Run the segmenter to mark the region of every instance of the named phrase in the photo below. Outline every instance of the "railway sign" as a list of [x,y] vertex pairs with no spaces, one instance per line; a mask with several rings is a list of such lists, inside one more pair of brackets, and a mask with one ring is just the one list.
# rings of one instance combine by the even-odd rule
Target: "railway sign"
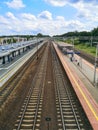
[[45,120],[47,121],[51,121],[51,118],[50,117],[46,117]]
[[[67,52],[67,54],[73,54],[73,52]],[[74,54],[80,54],[80,52],[74,52]]]
[[47,130],[49,130],[49,123],[51,120],[51,118],[50,117],[46,117],[45,119],[47,122]]

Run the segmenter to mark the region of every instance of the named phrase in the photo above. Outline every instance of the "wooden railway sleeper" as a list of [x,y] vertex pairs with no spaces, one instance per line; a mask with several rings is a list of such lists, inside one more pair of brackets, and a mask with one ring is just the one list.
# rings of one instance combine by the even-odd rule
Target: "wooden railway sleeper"
[[[74,114],[75,119],[79,130],[80,130],[80,126],[75,111],[74,110],[73,104],[72,105],[71,99],[70,97],[67,88],[65,87],[68,97],[69,100],[72,108],[72,110]],[[58,71],[58,76],[59,76],[58,78],[61,76],[62,81],[64,83],[64,86],[65,86],[64,80],[63,80],[62,74],[60,73],[60,75],[59,75],[59,71],[61,72],[60,69],[58,69],[58,67],[57,68],[55,67],[55,69],[53,69]],[[60,103],[61,115],[64,113],[62,111],[61,101],[60,101],[60,98],[59,98],[59,103]],[[55,58],[55,61],[57,61],[57,66],[60,66],[58,65],[59,64],[57,60],[57,58]],[[60,97],[60,93],[59,90],[57,90],[58,92],[59,97]],[[65,125],[62,126],[64,127],[65,130],[65,127],[64,127]],[[56,66],[55,64],[54,66]],[[63,123],[64,124],[64,122]],[[59,67],[60,68],[60,67]],[[56,72],[55,72],[56,73]],[[58,81],[58,80],[57,80]],[[57,85],[58,86],[58,85]],[[63,116],[62,116],[63,117]],[[63,118],[62,118],[63,119]]]

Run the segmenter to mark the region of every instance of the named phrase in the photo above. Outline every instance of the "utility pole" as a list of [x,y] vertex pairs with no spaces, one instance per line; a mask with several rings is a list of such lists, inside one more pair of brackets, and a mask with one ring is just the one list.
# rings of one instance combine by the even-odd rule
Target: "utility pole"
[[82,58],[80,53],[80,57],[79,61],[81,69],[82,69]]
[[73,61],[74,59],[75,50],[73,49],[75,49],[74,42],[74,38],[72,39],[73,51]]
[[96,51],[95,61],[94,72],[94,83],[96,86],[96,71],[98,59],[98,44],[97,42]]
[[91,31],[91,33],[90,44],[92,48],[93,39],[93,36]]
[[37,61],[38,59],[38,36],[37,38]]
[[91,46],[92,48],[93,37],[91,34]]

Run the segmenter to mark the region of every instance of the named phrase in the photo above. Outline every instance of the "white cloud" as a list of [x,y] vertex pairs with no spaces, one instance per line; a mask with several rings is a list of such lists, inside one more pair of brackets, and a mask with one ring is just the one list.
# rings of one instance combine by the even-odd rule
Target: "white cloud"
[[77,11],[76,17],[82,20],[82,19],[85,20],[90,20],[94,22],[98,21],[98,12],[97,14],[98,10],[98,1],[96,0],[43,0],[48,3],[49,3],[53,6],[57,6],[61,7],[66,5],[66,4],[70,6],[75,8]]
[[[71,6],[77,10],[74,11],[77,11],[75,15],[74,13],[74,19],[67,20],[62,16],[52,16],[52,13],[46,10],[42,12],[41,12],[35,16],[34,14],[28,13],[23,13],[15,15],[15,14],[11,12],[7,12],[5,15],[1,15],[0,18],[0,35],[11,34],[11,33],[14,34],[35,34],[40,32],[40,33],[52,35],[61,34],[71,31],[76,31],[74,30],[81,31],[87,30],[88,31],[92,29],[97,26],[98,26],[98,5],[93,2],[95,0],[90,0],[92,2],[84,2],[84,0],[43,0],[55,6],[63,6],[67,4],[69,4],[69,6]],[[6,2],[6,3],[9,7],[18,8],[26,6],[22,3],[22,0],[14,0],[10,2]],[[88,1],[90,1],[89,0],[85,0]]]
[[9,12],[7,12],[6,15],[8,18],[16,20],[16,18],[13,13]]
[[[28,13],[17,14],[17,16],[16,16],[12,13],[11,12],[7,12],[5,16],[0,16],[0,17],[2,21],[2,23],[0,20],[0,35],[6,34],[10,35],[8,34],[30,34],[39,33],[39,32],[44,34],[53,35],[67,33],[65,32],[71,31],[80,30],[85,28],[85,24],[82,23],[77,20],[72,20],[66,21],[63,16],[58,16],[54,18],[52,18],[52,14],[50,12],[51,16],[50,14],[51,17],[47,16],[49,17],[45,19],[41,17],[36,17],[35,15]],[[39,15],[40,16],[41,12]]]
[[64,21],[66,19],[62,16],[57,16],[56,19],[62,21],[60,20]]
[[22,18],[29,20],[36,20],[36,17],[33,15],[29,13],[24,13],[20,16],[22,16]]
[[68,28],[70,28],[70,32],[72,29],[73,31],[76,30],[81,30],[81,31],[86,29],[85,26],[85,24],[80,22],[81,21],[76,20],[72,20],[68,22]]
[[48,11],[44,11],[42,12],[37,16],[40,18],[45,19],[52,20],[52,14]]
[[0,16],[0,25],[4,24],[8,24],[9,23],[7,19],[3,16]]
[[43,0],[46,2],[52,5],[52,6],[56,6],[61,7],[66,5],[67,4],[74,4],[81,3],[82,2],[87,4],[92,3],[96,5],[97,3],[98,5],[98,1],[96,0]]
[[85,3],[82,1],[78,2],[77,4],[73,4],[72,6],[77,9],[78,13],[77,11],[77,17],[81,19],[90,20],[94,22],[94,21],[98,21],[98,12],[97,14],[98,10],[98,6],[96,3],[96,6],[94,1],[90,3]]
[[10,2],[5,2],[9,8],[19,9],[25,7],[25,6],[22,1],[23,0],[13,0]]
[[67,1],[68,0],[44,0],[48,3],[49,3],[54,6],[60,6],[61,7],[66,5]]

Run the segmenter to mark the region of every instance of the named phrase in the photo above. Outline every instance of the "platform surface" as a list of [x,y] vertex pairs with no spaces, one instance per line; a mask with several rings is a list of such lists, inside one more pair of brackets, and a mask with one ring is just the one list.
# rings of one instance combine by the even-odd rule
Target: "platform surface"
[[64,68],[66,71],[66,72],[68,75],[74,89],[79,99],[81,104],[82,104],[83,108],[86,113],[87,117],[88,117],[91,124],[94,130],[98,130],[98,88],[93,86],[93,85],[88,78],[80,71],[81,70],[77,68],[77,65],[72,62],[71,62],[69,57],[64,55],[57,47],[55,44],[55,46],[56,50],[64,67]]
[[[12,75],[16,73],[16,71],[30,58],[33,54],[34,56],[34,54],[37,50],[37,49],[35,46],[33,49],[23,55],[20,55],[20,57],[16,58],[17,59],[12,62],[8,64],[2,65],[0,65],[0,87],[2,87],[2,86],[6,81],[7,83],[7,81]],[[39,44],[39,49],[43,44],[43,42],[40,46]]]

